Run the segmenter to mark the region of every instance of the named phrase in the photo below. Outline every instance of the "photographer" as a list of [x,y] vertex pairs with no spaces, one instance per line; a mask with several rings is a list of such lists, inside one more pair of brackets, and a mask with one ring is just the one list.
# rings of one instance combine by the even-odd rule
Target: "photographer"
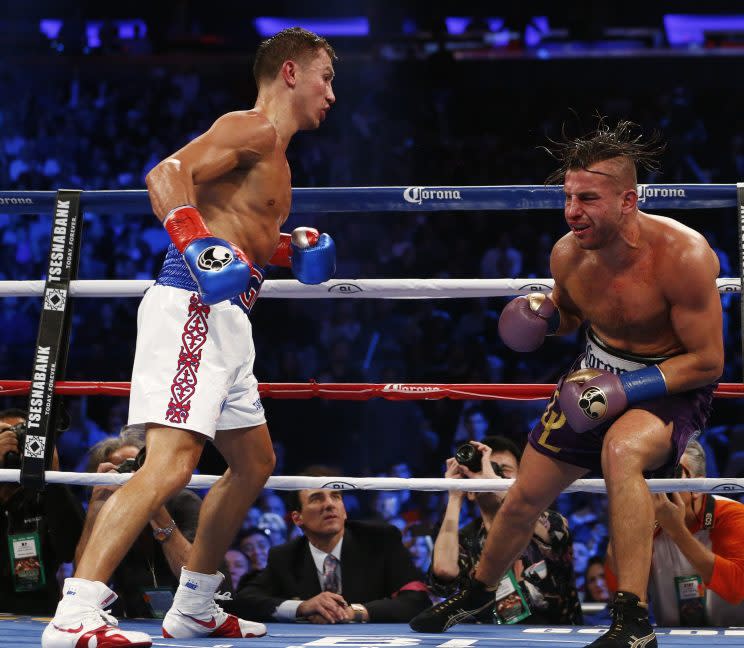
[[[191,491],[184,489],[159,509],[139,536],[111,578],[120,597],[114,606],[114,614],[129,617],[161,618],[169,608],[178,585],[182,567],[188,558],[196,528],[201,501],[199,497]],[[138,469],[145,459],[143,426],[131,426],[123,427],[118,436],[101,441],[91,448],[87,470],[91,472],[132,472]],[[119,486],[95,486],[92,491],[82,537],[75,552],[76,558],[82,554],[100,509]]]
[[[80,537],[83,524],[83,510],[67,485],[50,484],[41,492],[27,489],[16,483],[0,483],[0,607],[0,611],[18,614],[47,615],[53,612],[60,597],[56,573],[62,563],[72,561],[76,545]],[[19,409],[0,410],[0,468],[19,468],[26,431],[26,413]],[[59,459],[54,449],[51,468],[59,470]]]
[[[744,504],[712,493],[677,492],[669,494],[657,493],[653,495],[656,523],[653,533],[653,550],[649,583],[649,601],[659,625],[697,627],[741,626],[744,622]],[[679,462],[678,479],[701,478],[706,476],[706,456],[704,448],[697,440],[690,440]],[[617,591],[617,580],[613,548],[610,544],[606,569],[607,581],[611,590]]]
[[[571,557],[571,539],[566,520],[557,512],[547,509],[537,521],[532,538],[525,550],[512,567],[510,580],[496,594],[496,605],[487,608],[470,620],[495,623],[497,613],[502,623],[523,622],[533,624],[582,624],[582,618]],[[439,596],[450,596],[469,578],[480,557],[485,539],[492,522],[503,501],[505,493],[466,493],[462,491],[450,491],[444,518],[435,543],[430,577],[432,592]],[[454,457],[447,459],[445,477],[457,479],[468,478],[516,478],[522,451],[510,440],[500,436],[487,436],[482,443],[473,441],[460,447]],[[482,516],[460,529],[459,522],[463,497],[475,500]]]

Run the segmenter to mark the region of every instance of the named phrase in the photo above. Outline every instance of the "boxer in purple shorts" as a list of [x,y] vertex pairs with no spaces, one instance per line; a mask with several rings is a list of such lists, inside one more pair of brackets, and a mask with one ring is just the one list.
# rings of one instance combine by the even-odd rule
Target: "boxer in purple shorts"
[[[596,474],[601,471],[601,454],[604,435],[615,419],[603,423],[592,429],[581,434],[572,429],[561,409],[559,398],[560,390],[565,376],[563,376],[540,419],[529,434],[529,443],[537,452],[573,465],[583,467]],[[714,385],[708,385],[689,391],[640,402],[634,408],[649,412],[658,418],[666,425],[672,424],[672,451],[667,462],[657,469],[644,471],[645,478],[671,477],[689,441],[699,435],[705,424],[711,409]],[[670,359],[665,357],[650,358],[626,353],[603,344],[596,338],[591,329],[587,329],[587,352],[579,357],[569,373],[584,368],[589,364],[602,364],[606,368],[613,367],[617,371],[629,371],[633,369],[619,369],[618,366],[638,365],[638,369]]]
[[520,473],[491,525],[478,565],[469,584],[458,593],[412,619],[411,628],[423,632],[440,632],[490,606],[501,578],[531,538],[536,519],[568,485],[600,467],[607,486],[611,540],[617,565],[618,589],[610,605],[614,621],[608,631],[589,645],[595,648],[656,648],[656,637],[648,618],[646,595],[651,559],[655,507],[643,476],[666,474],[676,465],[688,441],[705,426],[715,383],[723,371],[722,311],[716,283],[719,267],[716,255],[701,235],[673,220],[639,210],[636,167],[654,168],[659,146],[636,135],[634,123],[620,122],[612,129],[602,120],[590,136],[559,142],[551,152],[561,165],[549,180],[563,182],[565,198],[564,216],[570,231],[553,246],[550,264],[555,286],[550,294],[535,293],[512,300],[502,312],[498,329],[505,344],[520,353],[538,350],[547,335],[572,333],[586,324],[586,349],[561,380],[538,425],[532,431],[520,465]]

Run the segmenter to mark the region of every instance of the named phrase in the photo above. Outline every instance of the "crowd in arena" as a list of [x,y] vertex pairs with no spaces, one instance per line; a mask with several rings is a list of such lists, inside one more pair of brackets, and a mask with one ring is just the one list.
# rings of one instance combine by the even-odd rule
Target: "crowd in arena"
[[[158,67],[131,70],[125,82],[90,78],[70,70],[56,79],[29,76],[22,70],[0,65],[0,84],[14,100],[0,105],[0,188],[5,190],[98,189],[141,189],[147,172],[166,155],[206,128],[216,116],[250,104],[249,72],[228,84],[194,69]],[[552,340],[530,357],[506,349],[496,330],[505,298],[431,300],[260,300],[253,315],[257,357],[255,372],[262,382],[339,382],[550,383],[581,349],[578,336]],[[551,158],[541,148],[575,117],[544,105],[511,112],[502,121],[491,118],[492,106],[465,107],[455,92],[432,83],[400,89],[394,106],[382,90],[384,78],[362,94],[345,91],[343,76],[335,89],[339,104],[321,132],[298,136],[288,152],[294,186],[541,184],[551,169]],[[278,460],[275,474],[293,474],[313,463],[330,464],[346,475],[443,477],[445,461],[460,444],[498,433],[521,445],[545,403],[457,401],[389,402],[271,401],[264,402]],[[339,251],[337,278],[456,278],[549,277],[549,249],[566,228],[559,213],[487,212],[317,216],[311,224],[332,233]],[[601,100],[578,99],[575,108],[590,125],[593,112],[637,120],[647,133],[657,129],[667,144],[659,173],[649,173],[641,182],[733,183],[744,176],[744,129],[724,140],[713,112],[727,109],[716,94],[671,88],[653,97],[604,94]],[[169,239],[150,214],[87,213],[78,275],[82,279],[152,279],[158,272]],[[75,300],[68,379],[128,380],[132,364],[137,299]],[[422,575],[427,571],[446,495],[403,492],[347,497],[346,507],[352,517],[382,520],[399,527]],[[126,422],[126,399],[68,398],[70,425],[57,439],[62,470],[85,470],[88,448],[118,432]],[[265,565],[265,551],[258,545],[284,543],[298,528],[290,523],[283,494],[267,490],[248,516],[234,549],[226,557],[234,582]],[[42,279],[51,229],[48,215],[0,216],[0,280]],[[569,520],[578,587],[607,547],[606,499],[596,495],[562,495],[556,507]],[[39,317],[38,299],[4,297],[0,343],[0,373],[3,378],[28,378]],[[738,403],[718,401],[711,425],[701,436],[708,453],[708,476],[744,476],[744,430]],[[719,256],[722,277],[737,276],[734,222],[708,214],[674,213],[701,229]],[[738,298],[723,296],[727,367],[721,381],[740,380]],[[206,452],[200,470],[213,474],[222,470],[216,455]],[[463,505],[462,525],[478,515],[472,503]],[[289,278],[287,271],[275,268],[269,278]],[[3,405],[23,407],[22,401],[5,398]]]

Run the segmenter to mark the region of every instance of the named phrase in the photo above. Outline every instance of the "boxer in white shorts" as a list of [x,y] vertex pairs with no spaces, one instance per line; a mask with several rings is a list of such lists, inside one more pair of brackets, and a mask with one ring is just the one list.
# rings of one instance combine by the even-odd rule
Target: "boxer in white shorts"
[[[195,540],[187,556],[174,602],[163,620],[163,636],[181,638],[212,636],[239,638],[265,635],[266,627],[225,613],[213,598],[224,577],[217,570],[247,511],[274,469],[274,454],[252,370],[254,355],[249,314],[263,281],[263,264],[288,265],[302,283],[320,283],[332,277],[335,270],[335,245],[329,236],[308,228],[298,228],[290,234],[279,233],[290,212],[291,188],[286,149],[296,131],[318,128],[335,99],[332,89],[334,52],[326,40],[303,29],[291,27],[260,45],[253,68],[259,91],[254,109],[223,114],[209,130],[157,165],[146,178],[154,213],[161,219],[173,242],[155,286],[146,293],[138,313],[138,338],[132,382],[130,421],[147,424],[146,461],[125,485],[115,491],[99,513],[72,578],[66,579],[56,614],[42,634],[42,648],[151,646],[149,634],[120,630],[115,619],[104,610],[117,597],[106,585],[117,565],[158,508],[188,483],[209,437],[229,466],[202,503]],[[155,540],[167,542],[168,533],[160,533]]]
[[255,355],[251,322],[241,307],[227,301],[207,307],[195,301],[199,294],[165,285],[156,285],[147,292],[139,308],[137,346],[132,375],[129,423],[152,423],[193,430],[214,440],[216,431],[258,426],[266,422],[253,369]]

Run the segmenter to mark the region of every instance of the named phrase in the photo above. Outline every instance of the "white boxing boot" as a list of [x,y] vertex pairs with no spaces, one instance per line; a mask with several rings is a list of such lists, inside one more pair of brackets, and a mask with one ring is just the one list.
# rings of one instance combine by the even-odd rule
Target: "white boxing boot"
[[122,646],[137,647],[150,647],[152,643],[150,636],[145,633],[118,629],[118,621],[103,609],[115,601],[118,596],[103,583],[77,578],[67,578],[64,583],[63,597],[59,603],[54,617],[44,630],[41,643],[42,648],[113,648]]
[[265,625],[244,620],[225,612],[215,601],[215,593],[225,577],[219,572],[211,575],[194,572],[182,568],[179,587],[174,598],[173,604],[163,620],[163,637],[181,639],[203,637],[252,638],[265,635],[268,631]]

